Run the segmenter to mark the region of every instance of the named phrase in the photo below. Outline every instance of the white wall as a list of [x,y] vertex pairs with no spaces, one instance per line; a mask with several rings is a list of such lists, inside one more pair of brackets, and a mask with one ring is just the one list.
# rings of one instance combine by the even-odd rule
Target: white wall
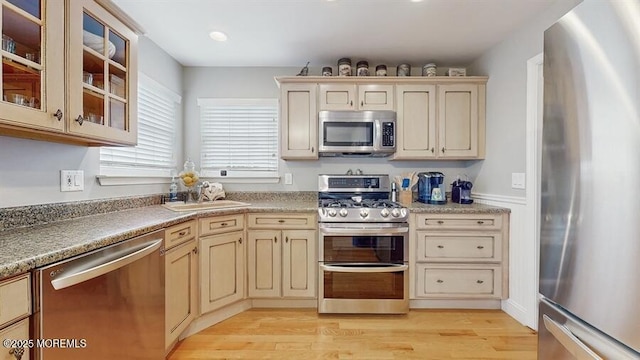
[[[121,186],[104,187],[98,184],[95,177],[99,172],[99,148],[91,148],[0,136],[0,207],[8,207],[83,200],[158,193],[165,190],[166,186],[157,185]],[[146,74],[178,94],[182,94],[182,66],[147,38],[141,36],[139,44],[139,67],[141,72]],[[84,170],[85,178],[85,191],[60,193],[60,173],[61,169],[72,170]]]
[[[186,67],[184,71],[184,86],[185,90],[183,98],[185,125],[185,156],[190,157],[199,165],[199,110],[196,99],[209,97],[234,98],[278,98],[280,92],[273,77],[296,75],[301,68],[280,67]],[[317,174],[334,173],[344,173],[349,169],[360,169],[369,174],[377,173],[395,175],[412,171],[443,171],[447,183],[453,182],[458,174],[466,174],[473,182],[478,171],[469,167],[474,161],[392,161],[382,158],[322,158],[316,161],[280,161],[280,175],[290,172],[293,176],[293,185],[285,185],[281,182],[277,184],[253,184],[225,183],[225,188],[234,191],[317,191]],[[320,74],[320,69],[311,68],[310,74]]]

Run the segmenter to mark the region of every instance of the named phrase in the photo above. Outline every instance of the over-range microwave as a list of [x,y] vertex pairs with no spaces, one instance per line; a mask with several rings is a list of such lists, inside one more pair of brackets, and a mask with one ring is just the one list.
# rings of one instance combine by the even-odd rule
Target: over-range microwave
[[370,156],[388,156],[396,151],[396,113],[392,111],[319,111],[319,156],[347,156],[351,155]]

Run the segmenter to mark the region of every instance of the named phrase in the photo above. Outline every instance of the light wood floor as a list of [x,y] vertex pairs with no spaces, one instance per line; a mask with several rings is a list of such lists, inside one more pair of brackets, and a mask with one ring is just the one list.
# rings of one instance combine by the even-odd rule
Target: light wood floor
[[536,360],[537,334],[499,310],[413,310],[406,315],[318,315],[315,309],[278,310],[272,309],[252,309],[228,319],[184,340],[178,344],[168,359],[173,360],[202,359],[293,359],[300,360],[323,359],[420,359],[424,360],[453,359],[487,359]]

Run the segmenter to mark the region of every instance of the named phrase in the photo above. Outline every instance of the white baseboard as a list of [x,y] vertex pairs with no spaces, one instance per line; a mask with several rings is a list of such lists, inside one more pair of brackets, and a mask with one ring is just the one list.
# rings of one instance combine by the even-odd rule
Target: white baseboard
[[516,320],[522,324],[531,328],[529,324],[529,319],[531,315],[523,306],[510,299],[508,299],[502,302],[502,310],[508,314]]

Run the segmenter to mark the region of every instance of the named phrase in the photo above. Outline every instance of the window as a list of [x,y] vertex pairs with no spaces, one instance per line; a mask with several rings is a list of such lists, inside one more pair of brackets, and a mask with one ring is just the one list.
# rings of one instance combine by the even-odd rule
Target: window
[[145,75],[140,73],[138,88],[138,145],[134,147],[101,147],[100,152],[100,172],[107,177],[170,177],[176,168],[176,134],[179,106],[182,98]]
[[201,169],[203,177],[264,178],[278,178],[278,105],[277,99],[198,99],[198,105],[200,109],[201,133]]

